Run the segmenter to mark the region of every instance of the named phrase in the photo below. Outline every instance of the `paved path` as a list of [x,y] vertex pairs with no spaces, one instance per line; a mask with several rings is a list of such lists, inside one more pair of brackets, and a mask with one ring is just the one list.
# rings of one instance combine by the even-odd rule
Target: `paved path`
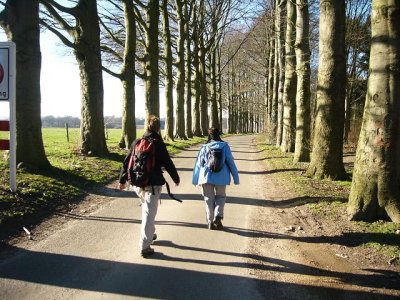
[[226,204],[224,224],[226,231],[211,231],[206,228],[204,203],[199,189],[191,184],[192,170],[199,146],[193,147],[178,154],[174,159],[182,180],[181,186],[173,189],[174,194],[185,201],[181,204],[170,199],[165,195],[157,215],[157,233],[159,238],[154,245],[156,252],[151,259],[144,259],[139,255],[138,240],[140,221],[140,211],[139,200],[130,192],[119,192],[109,189],[108,194],[109,201],[99,209],[89,215],[83,216],[69,215],[76,218],[61,225],[45,239],[17,245],[18,252],[0,262],[0,299],[123,299],[127,298],[182,299],[264,299],[257,287],[257,279],[247,263],[246,251],[251,238],[247,232],[249,218],[255,208],[254,204],[259,197],[252,185],[261,163],[256,157],[258,151],[252,143],[254,136],[228,137],[240,174],[241,185],[237,186],[231,185],[227,190],[232,202]]

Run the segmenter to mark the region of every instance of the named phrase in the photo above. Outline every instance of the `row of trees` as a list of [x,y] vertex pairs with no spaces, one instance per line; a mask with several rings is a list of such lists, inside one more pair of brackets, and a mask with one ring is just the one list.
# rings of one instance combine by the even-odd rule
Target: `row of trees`
[[[41,28],[52,31],[66,47],[71,48],[78,64],[81,83],[81,103],[80,146],[82,153],[105,156],[108,152],[105,140],[103,109],[103,71],[120,79],[123,90],[122,127],[121,147],[128,147],[136,137],[135,89],[137,77],[144,83],[146,115],[160,115],[159,87],[164,85],[166,98],[166,139],[183,139],[206,134],[210,125],[220,127],[222,119],[221,90],[221,76],[218,70],[220,58],[218,50],[227,28],[237,20],[242,3],[238,0],[193,0],[189,1],[177,0],[94,0],[64,1],[65,6],[54,0],[35,0],[26,2],[22,0],[7,0],[0,15],[0,23],[10,40],[17,44],[17,157],[18,161],[41,167],[49,167],[42,142],[40,118],[40,77],[41,59],[39,38]],[[176,106],[173,98],[176,87]]]
[[[264,121],[267,143],[275,145],[285,152],[294,152],[294,162],[309,162],[307,176],[323,179],[344,180],[348,178],[343,162],[343,142],[348,140],[351,116],[365,98],[365,106],[348,208],[351,219],[372,220],[389,216],[393,221],[400,222],[400,144],[396,142],[400,136],[400,96],[399,92],[400,76],[399,66],[400,26],[398,19],[400,11],[400,2],[391,0],[371,1],[355,0],[319,0],[319,14],[309,15],[316,3],[308,0],[272,0],[266,2],[265,12],[253,25],[249,40],[243,52],[244,60],[237,63],[242,65],[239,78],[234,74],[227,74],[227,82],[232,81],[234,87],[228,98],[231,104],[237,97],[245,97],[240,100],[241,107],[248,107],[244,100],[248,95],[260,90],[259,83],[264,82],[261,86],[265,109]],[[317,42],[318,64],[314,60],[312,53],[314,33],[313,20],[315,16],[320,17]],[[256,67],[249,62],[249,54],[259,62]],[[259,98],[252,102],[251,107],[258,107]]]
[[[17,107],[17,121],[18,138],[17,159],[43,167],[49,165],[44,152],[40,128],[40,65],[39,24],[56,34],[64,44],[72,49],[79,66],[82,96],[81,149],[83,153],[102,155],[107,154],[104,132],[102,71],[106,72],[120,79],[124,90],[121,146],[126,147],[136,137],[135,106],[135,87],[137,77],[145,83],[146,114],[160,115],[159,87],[164,85],[166,98],[166,139],[189,138],[195,135],[205,135],[209,126],[221,127],[223,108],[227,112],[229,132],[255,132],[263,130],[267,133],[267,142],[275,145],[285,152],[294,152],[294,161],[309,162],[307,174],[316,178],[347,179],[343,163],[343,142],[349,138],[350,119],[365,106],[349,204],[349,212],[353,219],[373,219],[388,215],[395,221],[400,222],[400,180],[399,109],[399,7],[397,0],[370,1],[364,0],[265,0],[262,12],[253,21],[243,17],[246,5],[255,11],[254,3],[236,0],[85,0],[71,1],[71,7],[63,6],[53,0],[35,0],[27,2],[22,0],[8,0],[0,17],[0,21],[9,38],[17,43]],[[39,1],[43,6],[43,12],[39,13]],[[174,87],[177,99],[174,106]]]

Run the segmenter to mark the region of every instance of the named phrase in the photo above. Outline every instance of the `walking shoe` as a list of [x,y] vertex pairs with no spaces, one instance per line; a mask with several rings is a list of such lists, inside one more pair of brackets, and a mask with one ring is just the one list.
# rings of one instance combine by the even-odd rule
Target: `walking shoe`
[[215,226],[212,222],[208,224],[208,229],[210,230],[214,230],[217,228]]
[[214,223],[215,226],[217,230],[221,230],[223,229],[223,225],[221,221],[222,219],[222,217],[218,216],[216,216]]
[[146,258],[151,255],[154,254],[154,249],[149,246],[150,247],[144,248],[146,249],[141,250],[141,256],[144,258]]

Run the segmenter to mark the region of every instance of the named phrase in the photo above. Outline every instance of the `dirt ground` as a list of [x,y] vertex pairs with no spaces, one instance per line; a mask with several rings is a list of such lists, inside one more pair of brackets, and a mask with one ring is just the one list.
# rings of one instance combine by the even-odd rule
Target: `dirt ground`
[[[397,262],[389,264],[387,259],[380,252],[362,245],[353,233],[354,225],[347,220],[344,211],[340,219],[333,220],[316,214],[300,201],[293,192],[293,187],[290,182],[281,178],[269,170],[267,164],[258,163],[255,171],[259,173],[254,182],[254,187],[263,198],[262,204],[254,208],[247,233],[251,239],[246,252],[248,259],[248,273],[253,277],[258,278],[260,292],[267,299],[398,299],[400,295],[400,266]],[[74,218],[80,218],[94,211],[117,193],[114,189],[116,181],[107,186],[94,188],[82,202],[56,214],[32,230],[32,240],[43,240],[64,224]],[[17,244],[23,247],[24,243],[29,243],[26,233],[10,241],[11,246]],[[3,250],[2,255],[7,253]]]
[[[263,195],[265,205],[257,208],[257,214],[253,219],[251,226],[255,238],[248,251],[250,264],[260,261],[259,257],[270,257],[262,262],[263,267],[254,269],[258,278],[263,279],[267,278],[276,280],[262,284],[263,293],[281,299],[399,299],[400,295],[400,263],[396,262],[391,262],[380,252],[373,248],[364,246],[355,230],[354,224],[348,220],[344,210],[334,219],[315,213],[298,197],[293,192],[293,186],[290,181],[278,177],[273,171],[257,178],[256,186]],[[287,284],[286,294],[274,294],[277,285]],[[347,157],[346,162],[351,164],[351,158]]]

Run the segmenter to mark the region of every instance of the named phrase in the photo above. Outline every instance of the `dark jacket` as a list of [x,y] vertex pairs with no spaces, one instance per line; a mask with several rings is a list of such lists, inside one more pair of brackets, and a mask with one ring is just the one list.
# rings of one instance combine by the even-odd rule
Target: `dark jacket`
[[[157,133],[153,132],[146,132],[141,138],[150,138],[155,139],[155,151],[156,165],[154,171],[151,175],[149,185],[161,185],[165,184],[165,180],[163,176],[163,172],[161,168],[164,167],[171,177],[173,181],[177,184],[180,182],[180,179],[176,169],[170,157],[165,144],[162,139]],[[121,170],[119,181],[119,183],[124,184],[128,181],[128,166],[131,154],[136,144],[140,139],[138,139],[133,142],[129,152],[125,158]]]

